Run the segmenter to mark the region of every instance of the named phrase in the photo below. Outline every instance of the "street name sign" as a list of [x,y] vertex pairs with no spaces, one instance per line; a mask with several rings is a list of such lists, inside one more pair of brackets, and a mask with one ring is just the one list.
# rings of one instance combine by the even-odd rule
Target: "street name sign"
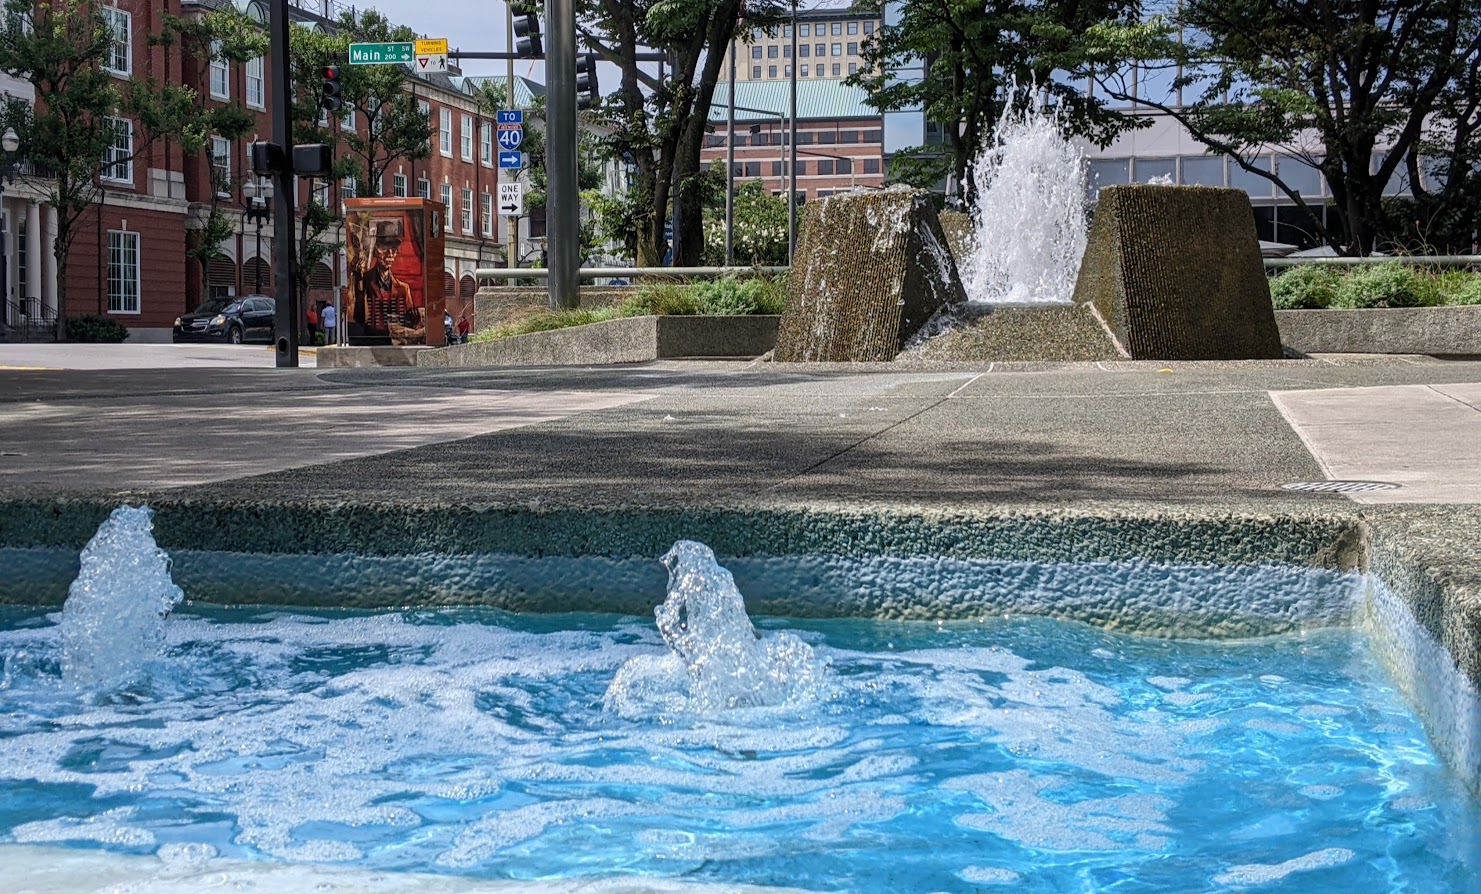
[[524,212],[524,184],[517,182],[499,182],[498,187],[498,198],[499,210],[502,215],[512,217],[522,216]]
[[408,64],[413,62],[416,55],[413,41],[403,42],[353,43],[349,44],[348,64]]

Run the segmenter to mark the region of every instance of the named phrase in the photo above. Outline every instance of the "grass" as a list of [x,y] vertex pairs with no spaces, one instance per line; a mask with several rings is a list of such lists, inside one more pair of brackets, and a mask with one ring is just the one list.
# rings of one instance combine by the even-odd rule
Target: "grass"
[[645,284],[635,289],[632,295],[615,307],[538,312],[474,334],[469,341],[477,343],[519,335],[583,325],[617,318],[656,315],[733,315],[780,314],[786,309],[787,289],[785,277],[757,277],[741,279],[729,275],[716,279],[692,284],[667,282]]
[[1340,309],[1452,306],[1481,304],[1481,274],[1457,269],[1437,270],[1397,262],[1344,268],[1327,265],[1310,265],[1291,268],[1271,280],[1272,303],[1277,310],[1335,308]]

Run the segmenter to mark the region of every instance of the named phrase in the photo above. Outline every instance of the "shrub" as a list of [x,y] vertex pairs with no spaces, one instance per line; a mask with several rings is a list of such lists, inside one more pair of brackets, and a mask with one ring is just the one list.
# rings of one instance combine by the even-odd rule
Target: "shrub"
[[518,321],[478,332],[469,339],[475,343],[489,341],[493,339],[560,329],[613,319],[617,313],[611,308],[594,308],[592,309],[571,309],[541,312]]
[[652,315],[693,315],[701,312],[690,285],[666,282],[645,284],[620,305],[619,314],[624,317]]
[[1466,273],[1446,285],[1451,286],[1446,290],[1445,303],[1451,305],[1481,305],[1481,275]]
[[1335,300],[1331,306],[1345,308],[1381,308],[1414,307],[1437,303],[1437,290],[1433,281],[1406,264],[1377,264],[1356,269],[1343,278],[1338,286]]
[[703,313],[710,315],[733,315],[778,314],[785,308],[786,300],[785,281],[778,278],[756,277],[740,280],[731,273],[723,277],[695,285],[693,291]]
[[1291,268],[1273,279],[1270,285],[1272,302],[1276,310],[1315,309],[1326,308],[1334,303],[1341,278],[1340,271],[1324,265],[1305,265]]
[[107,316],[96,314],[87,314],[68,318],[66,327],[68,338],[74,342],[97,343],[122,343],[128,338],[129,330],[125,325]]

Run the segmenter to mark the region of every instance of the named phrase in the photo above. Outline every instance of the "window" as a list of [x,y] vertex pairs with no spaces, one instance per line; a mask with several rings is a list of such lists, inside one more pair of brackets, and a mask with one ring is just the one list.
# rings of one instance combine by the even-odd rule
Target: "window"
[[882,130],[869,130],[864,132],[863,137],[863,141],[866,143],[882,143]]
[[874,21],[865,21],[863,24],[863,33],[866,35],[872,35],[874,32]]
[[771,59],[778,58],[779,53],[779,49],[777,45],[773,44],[767,47],[767,57]]
[[[418,99],[417,105],[420,112],[426,119],[429,125],[431,124],[431,111],[429,103]],[[431,138],[429,133],[427,146],[430,151],[431,146]]]
[[801,44],[798,49],[798,54],[800,58],[808,58],[810,55],[810,45],[806,44]]
[[834,174],[834,160],[829,159],[827,160],[819,160],[816,162],[817,168],[818,175],[830,175]]
[[1304,197],[1321,196],[1322,174],[1318,169],[1295,157],[1280,155],[1276,160],[1278,175],[1287,186]]
[[859,131],[845,130],[840,132],[838,142],[841,144],[857,144],[859,141]]
[[857,63],[850,62],[848,65],[848,74],[852,75],[856,74],[858,67]]
[[257,57],[246,61],[245,68],[246,102],[249,107],[260,109],[265,109],[264,66],[264,61],[262,57]]
[[792,74],[792,65],[787,65],[783,67],[783,77],[790,77]]
[[431,196],[431,185],[429,180],[425,178],[419,178],[417,182],[417,192],[419,197],[430,200]]
[[783,27],[782,32],[782,36],[789,38],[793,35],[793,28],[789,25]]
[[491,166],[492,162],[492,153],[493,135],[492,124],[488,122],[482,122],[480,128],[480,151],[481,161],[484,166]]
[[814,44],[814,55],[818,57],[822,57],[826,56],[826,44],[820,43]]
[[1195,185],[1217,187],[1225,187],[1225,158],[1216,156],[1201,156],[1182,158],[1182,184],[1187,185]]
[[407,197],[408,193],[408,179],[405,174],[395,173],[392,179],[393,187],[392,192],[394,197]]
[[799,30],[799,36],[804,37],[810,37],[810,24],[801,24]]
[[832,63],[832,73],[833,77],[841,77],[841,64],[837,63]]
[[763,48],[759,46],[753,46],[751,56],[754,61],[763,58]]
[[761,77],[762,70],[761,66],[753,66],[752,71],[752,79],[760,79]]
[[837,134],[833,131],[817,131],[817,142],[821,145],[831,145],[837,143]]
[[440,119],[439,124],[439,149],[442,155],[452,157],[452,111],[448,108],[444,107],[439,110]]
[[847,45],[847,55],[858,55],[858,44],[855,42],[849,42]]
[[230,98],[229,62],[222,56],[222,41],[214,40],[211,45],[211,52],[209,76],[209,89],[211,97],[224,100]]
[[453,189],[451,185],[447,183],[443,183],[440,188],[440,201],[445,207],[447,215],[450,217],[453,210]]
[[331,201],[331,192],[330,183],[328,179],[314,181],[315,184],[313,188],[314,197],[314,201],[324,208],[329,208]]
[[799,131],[797,135],[797,141],[798,145],[813,145],[815,134],[810,131]]
[[104,7],[102,11],[104,24],[112,31],[112,41],[103,67],[110,72],[121,75],[131,74],[131,15],[127,12],[111,7]]
[[745,162],[743,176],[750,177],[757,177],[761,176],[761,166],[760,162]]
[[1107,186],[1128,184],[1130,180],[1130,168],[1129,159],[1094,159],[1089,162],[1088,181],[1089,190],[1092,198],[1096,197],[1100,189]]
[[773,161],[771,164],[771,176],[776,177],[782,176],[783,172],[783,162],[779,161]]
[[849,21],[847,24],[847,34],[851,36],[859,34],[859,21]]
[[471,115],[463,114],[461,118],[460,142],[461,160],[469,162],[473,161],[473,119]]
[[881,160],[877,158],[867,158],[863,160],[863,174],[879,174],[881,170]]
[[231,169],[231,144],[227,139],[217,136],[212,136],[210,140],[210,160],[212,175],[212,185],[217,196],[226,196],[230,194],[232,174]]
[[110,313],[140,314],[141,272],[139,249],[140,243],[139,234],[134,232],[110,230],[107,235],[108,245],[108,309]]
[[842,23],[838,22],[831,22],[831,36],[840,36],[842,33]]
[[132,121],[124,118],[106,118],[105,120],[113,129],[114,142],[104,153],[101,177],[108,180],[133,184],[132,156],[133,152],[132,141]]
[[777,66],[773,65],[768,66],[767,77],[769,78],[773,78],[777,77]]
[[472,234],[474,223],[473,190],[464,187],[461,191],[461,215],[462,231],[466,234]]
[[789,59],[792,57],[791,46],[786,44],[782,49],[782,54],[783,58]]
[[[1229,172],[1229,187],[1245,190],[1252,198],[1269,198],[1273,191],[1273,184],[1269,179],[1248,171],[1231,162]],[[1270,171],[1270,157],[1258,156],[1251,160],[1256,168],[1263,171]]]
[[835,170],[837,174],[849,174],[853,173],[852,159],[845,157],[836,160],[836,166]]
[[486,237],[491,237],[494,235],[493,230],[493,196],[486,192],[481,195],[481,232]]
[[800,67],[800,77],[806,78],[809,74],[809,66],[805,64]]
[[842,55],[842,43],[832,43],[830,49],[831,56],[838,57]]

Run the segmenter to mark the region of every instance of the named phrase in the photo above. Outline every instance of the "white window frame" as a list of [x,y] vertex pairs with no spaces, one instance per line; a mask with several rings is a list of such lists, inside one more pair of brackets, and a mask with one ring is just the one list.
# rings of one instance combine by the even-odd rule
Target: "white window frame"
[[341,200],[350,199],[358,197],[358,182],[356,176],[347,176],[341,180]]
[[214,135],[210,138],[210,148],[212,179],[212,189],[217,197],[230,197],[232,171],[231,162],[232,149],[231,142],[225,138]]
[[450,183],[443,183],[440,187],[439,196],[441,201],[444,206],[447,218],[451,217],[453,210],[453,189]]
[[491,122],[483,121],[480,127],[480,151],[481,163],[486,167],[491,167],[493,163],[493,126]]
[[356,115],[356,110],[353,108],[347,108],[340,120],[340,127],[342,131],[351,132],[356,131],[356,126],[357,122]]
[[326,178],[314,180],[313,190],[315,194],[315,200],[322,206],[326,208],[331,208],[331,190],[330,181]]
[[418,197],[427,200],[431,200],[431,184],[430,180],[424,177],[417,180],[417,191]]
[[401,173],[395,173],[392,178],[393,186],[393,196],[405,198],[409,196],[408,187],[408,179],[406,175]]
[[429,135],[426,146],[430,152],[432,144],[432,137],[430,130],[432,121],[431,116],[431,106],[427,101],[421,100],[417,101],[418,110],[426,120],[429,126]]
[[443,107],[439,108],[439,152],[446,157],[452,157],[452,112],[450,108]]
[[468,114],[462,114],[460,124],[461,128],[460,135],[461,160],[465,162],[470,162],[474,161],[473,150],[473,116]]
[[211,98],[221,100],[230,100],[230,62],[222,57],[222,41],[214,40],[211,45],[210,52],[209,75],[209,91]]
[[473,189],[465,187],[461,191],[462,206],[461,213],[462,231],[470,236],[474,231]]
[[481,224],[482,234],[486,237],[491,237],[494,235],[493,228],[493,195],[488,192],[481,193]]
[[113,33],[113,38],[106,61],[102,67],[112,74],[124,77],[130,76],[132,69],[132,30],[130,13],[112,6],[106,6],[101,9],[104,21]]
[[[141,241],[139,232],[124,230],[108,230],[107,238],[108,313],[136,315],[141,314],[142,274]],[[127,276],[129,272],[124,263],[132,255],[132,277]],[[115,252],[118,256],[117,268],[122,273],[115,279]],[[115,282],[122,288],[115,292]]]
[[114,129],[114,143],[105,151],[101,175],[102,179],[117,183],[134,184],[133,159],[133,120],[114,116],[103,119]]
[[245,102],[248,107],[259,110],[265,110],[265,95],[264,58],[259,56],[248,60],[245,64]]

